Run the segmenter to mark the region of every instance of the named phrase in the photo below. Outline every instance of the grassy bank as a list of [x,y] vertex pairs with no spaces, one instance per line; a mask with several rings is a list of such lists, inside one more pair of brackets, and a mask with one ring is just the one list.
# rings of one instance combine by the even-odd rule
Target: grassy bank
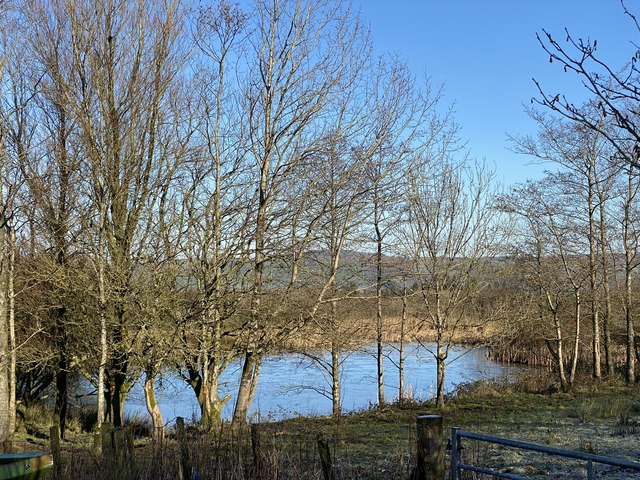
[[[640,462],[640,387],[621,384],[582,382],[590,386],[564,393],[556,391],[545,374],[535,373],[518,379],[514,382],[486,381],[463,385],[450,397],[444,409],[437,410],[429,403],[412,403],[392,406],[351,415],[338,420],[324,419],[295,419],[283,423],[299,428],[307,428],[311,425],[336,439],[337,454],[342,455],[342,445],[349,456],[356,449],[363,457],[377,459],[387,456],[387,465],[402,464],[401,451],[412,458],[404,463],[412,467],[415,417],[427,413],[439,413],[444,417],[446,437],[453,426],[481,433],[633,460]],[[548,469],[548,458],[525,459],[514,457],[513,452],[497,452],[471,443],[469,452],[478,462],[521,469],[522,474],[533,477],[536,472],[543,478],[553,478]],[[567,471],[559,472],[558,478],[566,478]],[[620,478],[637,478],[623,474]]]
[[[337,419],[326,417],[293,419],[280,422],[260,424],[252,433],[250,429],[232,430],[227,425],[214,434],[204,434],[194,429],[189,430],[189,455],[195,471],[204,479],[269,478],[322,479],[317,444],[318,433],[328,440],[337,478],[354,479],[409,478],[415,459],[415,416],[427,413],[440,413],[444,416],[446,432],[452,425],[477,432],[635,460],[640,459],[640,387],[620,384],[590,384],[589,388],[577,389],[569,393],[560,393],[549,388],[549,380],[539,373],[510,383],[488,381],[460,386],[442,410],[436,411],[432,404],[413,402],[374,408]],[[177,461],[180,452],[172,433],[162,445],[154,447],[146,437],[136,437],[132,464],[124,467],[121,460],[101,457],[93,452],[92,437],[84,432],[69,435],[69,440],[63,443],[61,478],[79,480],[91,478],[177,478]],[[507,468],[535,478],[566,478],[568,466],[559,466],[550,459],[523,457],[504,449],[495,449],[469,444],[464,452],[472,461]],[[48,449],[46,425],[39,429],[31,427],[28,433],[22,433],[13,446],[18,450],[34,451]]]

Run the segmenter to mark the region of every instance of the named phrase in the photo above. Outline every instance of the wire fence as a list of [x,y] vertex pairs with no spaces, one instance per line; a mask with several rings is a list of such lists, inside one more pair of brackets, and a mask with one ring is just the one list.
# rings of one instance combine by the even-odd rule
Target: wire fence
[[[59,442],[55,455],[58,460],[51,478],[62,480],[83,480],[87,479],[110,480],[162,479],[201,480],[261,480],[265,479],[336,480],[371,480],[395,478],[408,478],[415,463],[415,426],[388,426],[361,434],[339,425],[326,429],[301,428],[292,425],[263,423],[235,429],[226,424],[216,431],[206,433],[182,423],[160,440],[153,442],[149,439],[136,437],[132,429],[104,429],[91,444],[71,441]],[[325,443],[330,454],[330,477],[326,475],[326,469],[320,453],[321,442]],[[33,445],[15,445],[18,450],[33,451]]]

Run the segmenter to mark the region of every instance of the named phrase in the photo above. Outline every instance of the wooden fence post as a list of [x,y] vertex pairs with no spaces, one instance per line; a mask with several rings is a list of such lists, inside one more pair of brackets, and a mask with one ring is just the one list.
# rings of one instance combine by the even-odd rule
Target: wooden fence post
[[103,422],[100,426],[100,430],[99,434],[101,439],[102,453],[103,455],[112,453],[111,450],[113,449],[112,428],[112,424],[109,422]]
[[252,424],[250,428],[251,430],[251,437],[252,449],[254,464],[254,468],[259,472],[261,461],[260,434],[259,429],[259,424]]
[[132,478],[135,470],[133,444],[133,436],[132,431],[128,428],[119,428],[114,431],[113,435],[115,459],[119,470],[126,478]]
[[417,457],[416,480],[443,480],[445,477],[444,454],[445,449],[443,439],[443,418],[439,415],[422,415],[417,417]]
[[329,445],[325,437],[322,433],[318,433],[317,440],[320,457],[324,480],[335,480],[335,474],[333,468]]
[[60,443],[60,433],[58,425],[54,425],[50,427],[50,442],[53,459],[53,475],[55,479],[61,478],[61,466]]
[[180,451],[179,474],[179,480],[192,480],[192,476],[187,439],[186,431],[183,417],[177,417],[176,420],[177,435]]

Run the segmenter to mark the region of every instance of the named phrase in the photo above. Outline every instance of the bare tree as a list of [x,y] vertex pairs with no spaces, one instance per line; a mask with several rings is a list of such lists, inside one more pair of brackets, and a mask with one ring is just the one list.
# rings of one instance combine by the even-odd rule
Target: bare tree
[[[591,316],[592,322],[592,335],[593,375],[596,379],[601,377],[602,323],[599,294],[601,284],[605,286],[605,297],[609,299],[608,288],[608,278],[600,266],[606,267],[607,253],[599,243],[606,245],[606,203],[611,184],[618,169],[609,161],[611,153],[608,141],[600,132],[606,128],[600,125],[598,131],[589,130],[583,124],[549,117],[541,113],[531,110],[530,114],[540,128],[537,138],[528,137],[514,138],[517,152],[533,156],[541,161],[552,162],[559,165],[572,174],[559,175],[564,181],[566,190],[575,192],[577,196],[583,203],[582,209],[585,226],[585,234],[588,241]],[[610,303],[608,303],[604,320],[606,334],[604,347],[607,372],[613,372],[609,329]],[[591,109],[591,105],[586,105],[583,110],[587,111]]]
[[[78,147],[86,161],[83,167],[91,210],[89,225],[95,226],[95,258],[102,331],[102,358],[108,357],[109,405],[114,425],[122,424],[122,405],[127,387],[131,344],[129,306],[132,281],[138,256],[142,250],[145,228],[141,223],[145,209],[150,208],[171,158],[162,137],[172,116],[165,110],[167,90],[179,67],[176,39],[181,19],[180,6],[174,2],[152,6],[142,1],[106,1],[95,5],[89,2],[68,3],[63,1],[41,2],[34,0],[32,6],[31,28],[42,57],[54,56],[56,42],[64,42],[65,69],[49,71],[56,88],[64,98],[63,107],[76,126]],[[39,18],[47,18],[54,22],[54,35],[48,35]],[[102,398],[103,384],[98,386],[98,397]],[[101,372],[107,366],[101,361]]]
[[[10,357],[11,353],[9,341],[9,326],[7,322],[6,312],[4,298],[6,292],[4,288],[4,283],[0,278],[0,413],[0,441],[4,442],[13,432],[11,425],[11,411],[12,399],[10,381],[11,372],[10,367]],[[0,110],[0,166],[5,164],[8,158],[6,147],[5,119],[6,113]],[[0,52],[0,86],[2,86],[4,78],[6,61],[6,50],[3,48]],[[0,232],[0,242],[4,245],[4,235]],[[4,256],[4,249],[0,247],[0,255]],[[0,4],[0,13],[4,10]],[[4,97],[4,92],[0,91],[0,92]],[[2,275],[2,269],[0,269],[0,275]],[[5,38],[2,38],[4,44]]]
[[20,182],[16,167],[16,158],[22,154],[25,141],[23,133],[27,96],[25,92],[26,79],[22,78],[20,64],[24,60],[21,40],[15,36],[18,30],[15,20],[15,15],[4,5],[0,4],[0,15],[7,15],[3,27],[4,32],[0,36],[0,404],[4,410],[0,418],[0,440],[4,441],[14,433],[16,425],[16,389],[17,347],[15,321],[15,291],[14,287],[15,269],[15,201]]
[[374,261],[376,272],[375,288],[376,296],[376,346],[378,401],[380,405],[385,403],[383,368],[383,334],[384,328],[383,291],[390,278],[385,270],[383,249],[388,246],[390,232],[398,226],[400,217],[398,213],[402,189],[402,178],[410,158],[421,150],[429,136],[423,130],[434,117],[434,111],[440,99],[440,91],[433,95],[429,83],[425,83],[425,91],[419,91],[415,80],[404,64],[395,58],[390,61],[381,58],[375,66],[375,77],[367,91],[372,103],[372,115],[364,123],[364,133],[360,148],[367,163],[365,177],[369,185],[370,219],[376,251]]
[[323,113],[334,99],[349,83],[348,76],[354,74],[353,63],[362,62],[362,56],[367,54],[366,44],[360,43],[361,27],[341,4],[325,1],[320,2],[280,0],[273,2],[259,0],[251,14],[255,33],[249,38],[250,50],[248,60],[254,68],[246,81],[244,96],[248,127],[248,155],[254,162],[256,201],[253,206],[251,300],[243,365],[234,414],[234,422],[244,422],[256,386],[263,353],[260,338],[273,315],[264,308],[263,297],[266,292],[265,271],[277,241],[292,226],[291,213],[282,202],[282,193],[295,184],[296,173],[305,168],[310,158],[327,143],[326,126]]
[[597,181],[595,187],[596,204],[598,205],[598,224],[600,261],[602,272],[602,283],[604,299],[603,326],[605,357],[605,362],[608,376],[612,377],[615,373],[614,355],[611,331],[614,318],[611,289],[612,267],[616,265],[612,260],[610,244],[612,239],[612,217],[609,206],[613,195],[613,187],[621,172],[619,165],[612,161],[613,155],[607,159],[604,172],[597,172]]
[[634,383],[636,379],[638,349],[634,319],[634,305],[633,298],[634,272],[638,266],[638,248],[640,237],[640,230],[638,224],[639,215],[638,208],[638,196],[640,187],[638,175],[634,168],[626,166],[619,188],[622,193],[620,197],[622,212],[620,222],[622,226],[622,248],[624,252],[624,284],[619,288],[622,292],[622,299],[625,321],[626,332],[625,351],[625,380],[629,383]]
[[[585,111],[579,103],[562,93],[550,93],[548,89],[536,82],[540,95],[536,102],[569,119],[600,133],[617,151],[618,155],[635,168],[639,168],[637,148],[628,149],[629,144],[637,146],[640,142],[640,126],[638,122],[637,108],[640,101],[640,92],[636,87],[639,76],[637,46],[629,54],[629,62],[625,65],[613,65],[598,55],[598,39],[578,38],[566,30],[560,39],[543,29],[537,36],[541,47],[549,56],[549,61],[558,64],[566,73],[577,74],[582,86],[602,115],[594,116],[591,111]],[[640,27],[636,14],[628,8],[626,0],[621,0],[621,18],[623,13],[640,33]],[[601,116],[610,120],[617,128],[612,129],[601,121]],[[636,45],[631,40],[630,45]],[[606,38],[599,41],[606,42]]]
[[[516,226],[511,235],[511,241],[516,241],[515,248],[520,265],[518,271],[526,290],[536,291],[537,312],[542,328],[542,336],[553,358],[561,388],[566,391],[574,384],[580,351],[581,331],[582,292],[590,275],[588,265],[584,264],[580,250],[584,245],[574,221],[573,208],[567,209],[567,205],[572,206],[572,202],[567,200],[567,193],[562,191],[562,183],[550,175],[538,183],[531,183],[515,188],[512,193],[501,198],[500,208],[517,216]],[[573,346],[569,362],[569,375],[567,375],[566,356],[566,342],[571,330],[564,325],[564,319],[567,315],[565,303],[568,291],[573,299]],[[526,324],[535,324],[536,318],[525,318]],[[552,325],[550,335],[545,332],[548,324]]]
[[340,309],[345,297],[349,295],[349,286],[353,280],[342,266],[343,252],[346,244],[353,239],[354,231],[362,220],[365,198],[368,186],[362,180],[365,170],[365,164],[359,156],[352,153],[348,143],[344,142],[344,138],[337,136],[326,156],[321,159],[321,163],[326,165],[316,193],[327,207],[321,218],[321,226],[316,234],[320,248],[315,270],[323,277],[319,282],[323,289],[328,289],[329,310],[322,315],[320,309],[314,318],[329,339],[331,359],[327,365],[321,357],[316,357],[316,361],[322,364],[331,380],[331,395],[333,416],[341,415],[341,385],[340,380],[341,352],[348,346],[353,335],[345,326],[344,317]]
[[444,389],[447,360],[456,334],[468,324],[480,324],[488,319],[468,319],[468,308],[470,300],[488,286],[488,277],[486,271],[491,267],[491,259],[495,251],[497,236],[495,212],[491,210],[492,194],[492,174],[482,165],[465,158],[458,163],[453,158],[456,146],[455,135],[445,138],[434,156],[411,167],[407,201],[407,221],[405,247],[414,264],[413,274],[419,283],[419,294],[421,298],[421,310],[416,313],[432,329],[435,339],[435,350],[428,349],[435,359],[437,366],[436,406],[444,406]]
[[[38,308],[40,312],[47,311],[43,319],[55,344],[56,365],[55,370],[56,402],[54,408],[63,438],[67,413],[69,375],[71,370],[70,313],[75,296],[71,260],[79,233],[79,208],[78,204],[79,158],[71,140],[74,124],[67,114],[65,95],[53,78],[63,69],[61,48],[63,44],[55,41],[54,25],[47,25],[38,36],[21,32],[23,57],[15,64],[12,85],[14,108],[7,125],[15,163],[24,183],[27,208],[22,209],[23,217],[30,211],[32,227],[38,229],[43,253],[38,264],[31,264],[38,269],[32,272],[33,282],[39,284],[39,288],[48,290],[50,294]],[[45,36],[54,49],[42,57],[41,43]],[[33,13],[27,9],[23,13],[27,18]]]
[[242,45],[248,18],[237,6],[222,0],[216,7],[199,8],[193,22],[192,33],[197,51],[198,71],[194,79],[195,105],[194,118],[199,120],[195,126],[193,160],[185,167],[190,179],[183,192],[185,235],[180,247],[186,260],[193,284],[186,312],[181,335],[183,345],[182,374],[198,398],[202,426],[214,426],[221,422],[222,408],[231,396],[221,397],[219,393],[220,376],[237,354],[232,337],[238,333],[231,321],[244,298],[237,285],[248,260],[247,237],[251,234],[248,230],[249,205],[253,204],[252,193],[247,193],[247,170],[244,119],[240,103],[239,64],[243,56]]

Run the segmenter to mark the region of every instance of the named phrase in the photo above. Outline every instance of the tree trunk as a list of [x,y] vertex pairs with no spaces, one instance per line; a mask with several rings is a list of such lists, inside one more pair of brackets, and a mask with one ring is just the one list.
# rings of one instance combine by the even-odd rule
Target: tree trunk
[[[213,295],[202,301],[203,318],[200,330],[199,348],[196,352],[192,352],[189,345],[187,332],[183,330],[182,337],[183,348],[186,353],[186,369],[189,376],[189,385],[193,390],[200,408],[200,424],[206,431],[222,424],[222,409],[231,396],[219,397],[219,381],[225,366],[225,359],[222,353],[221,337],[222,333],[221,326],[221,316],[218,310],[209,306],[215,303],[219,296],[219,289],[215,285]],[[216,278],[222,278],[221,268],[216,267],[215,272]],[[197,288],[208,293],[204,287],[200,286]]]
[[625,378],[627,383],[634,383],[636,375],[635,372],[636,361],[635,348],[635,332],[633,320],[632,303],[632,280],[633,266],[635,254],[632,243],[631,234],[631,228],[632,202],[635,196],[633,181],[634,177],[630,168],[628,175],[627,195],[625,201],[623,232],[624,237],[625,261],[625,283],[624,302],[626,326],[626,373]]
[[556,348],[557,366],[560,383],[563,391],[568,391],[568,384],[565,372],[564,363],[563,336],[560,321],[556,310],[553,313],[553,318],[556,335]]
[[54,411],[56,417],[59,425],[60,438],[64,440],[65,434],[68,400],[68,363],[64,352],[58,352],[61,357],[58,362],[58,370],[56,373],[55,385],[56,383],[56,397]]
[[152,437],[155,442],[161,442],[164,437],[164,425],[162,415],[155,396],[155,375],[153,367],[148,366],[145,370],[145,377],[143,387],[145,395],[145,401],[147,410],[151,418],[152,424]]
[[15,431],[16,425],[16,365],[17,347],[15,331],[15,290],[14,286],[15,270],[15,229],[12,227],[8,227],[8,231],[9,241],[8,246],[9,250],[8,261],[8,277],[7,282],[8,292],[8,316],[10,357],[9,380],[8,431],[11,436]]
[[[201,415],[200,424],[206,431],[212,428],[220,425],[222,420],[222,410],[224,406],[231,397],[228,395],[222,398],[219,397],[219,379],[221,371],[219,367],[215,368],[211,365],[215,360],[208,359],[201,367],[197,366],[196,362],[187,364],[187,370],[189,377],[188,383],[193,390],[199,405]],[[201,351],[201,355],[206,354]],[[198,369],[202,367],[202,372]]]
[[446,356],[442,350],[442,344],[438,341],[436,358],[437,370],[437,383],[436,387],[437,391],[436,396],[436,408],[443,408],[445,404],[444,399],[445,376],[446,372]]
[[[340,367],[340,348],[338,336],[337,305],[337,300],[331,301],[331,321],[330,326],[332,331],[330,332],[331,338],[331,381],[332,415],[337,418],[341,415],[341,390]],[[333,286],[333,297],[336,297],[335,280]],[[332,274],[334,277],[338,268],[332,268]],[[332,265],[337,266],[334,256]]]
[[614,376],[614,371],[613,353],[611,350],[611,341],[610,322],[612,314],[611,295],[610,291],[608,262],[607,241],[607,231],[605,205],[604,199],[600,199],[599,205],[600,225],[600,242],[602,262],[602,279],[604,292],[605,310],[602,321],[604,340],[604,345],[606,372],[608,376]]
[[574,318],[575,322],[575,332],[573,352],[570,375],[569,380],[569,385],[572,386],[575,380],[579,355],[580,337],[581,315],[581,298],[580,291],[576,289],[575,294],[575,314]]
[[339,353],[336,342],[332,341],[331,356],[331,367],[332,389],[331,391],[332,395],[332,413],[335,418],[341,416],[341,394],[340,371],[340,362]]
[[105,270],[106,268],[106,261],[104,249],[104,231],[106,218],[105,205],[102,201],[100,208],[100,223],[98,232],[97,260],[98,305],[100,324],[100,361],[98,373],[97,397],[97,425],[98,431],[105,420],[106,408],[105,403],[106,367],[108,359],[107,317],[107,302]]
[[[556,358],[556,368],[562,391],[568,391],[568,385],[565,371],[564,360],[563,335],[560,318],[559,319],[557,301],[554,300],[548,289],[545,293],[546,297],[547,308],[551,311],[555,333],[555,352],[549,341],[547,342],[552,355]],[[544,319],[542,312],[540,316],[541,324]],[[578,291],[574,291],[574,295]]]
[[590,172],[588,179],[588,192],[587,203],[589,218],[589,262],[591,306],[592,328],[592,338],[593,378],[600,379],[602,375],[601,370],[601,349],[599,309],[597,299],[597,270],[595,254],[595,225],[593,201],[593,180]]
[[210,375],[208,379],[199,381],[200,388],[194,390],[200,409],[201,414],[200,425],[207,430],[220,425],[222,421],[222,411],[225,405],[230,398],[230,394],[221,398],[219,395],[219,374],[214,376]]
[[[9,397],[10,393],[9,382],[8,362],[6,360],[8,356],[8,351],[7,326],[4,306],[0,305],[0,442],[4,442],[10,436],[9,423],[9,407],[10,401]],[[5,302],[0,300],[3,304]]]
[[[99,428],[105,420],[106,407],[105,404],[106,366],[108,358],[108,345],[107,336],[106,311],[103,286],[100,290],[99,312],[100,320],[100,361],[98,373],[97,400],[97,427]],[[103,272],[101,272],[99,284],[104,284]]]
[[0,332],[0,442],[7,440],[11,434],[9,427],[9,413],[10,397],[9,374],[10,354],[9,349],[6,296],[6,283],[5,279],[6,267],[6,238],[4,228],[0,228]]
[[255,385],[257,382],[257,377],[259,370],[260,355],[250,351],[245,353],[244,362],[239,385],[235,408],[232,420],[234,424],[242,425],[246,423],[248,412],[252,398],[252,390],[255,391]]
[[113,331],[113,348],[112,357],[110,363],[110,373],[112,381],[110,390],[111,400],[110,399],[112,416],[111,420],[115,428],[123,426],[123,410],[124,404],[128,390],[127,385],[127,375],[129,363],[129,356],[127,352],[123,352],[122,348],[126,340],[126,308],[122,302],[117,308],[117,325]]
[[124,426],[124,407],[128,390],[127,385],[128,383],[126,375],[119,373],[115,375],[116,381],[114,382],[115,386],[113,400],[114,405],[113,410],[114,414],[113,419],[115,428],[116,420],[117,418],[119,421],[119,426]]
[[54,408],[54,413],[58,421],[59,430],[61,439],[65,439],[65,433],[68,402],[68,370],[69,368],[67,354],[67,338],[65,326],[64,327],[65,307],[55,310],[56,347],[58,356],[58,362],[55,381],[56,387],[56,396]]
[[260,374],[263,358],[261,354],[256,360],[255,363],[254,373],[253,376],[249,391],[249,407],[253,402],[257,389],[259,376]]
[[399,402],[401,403],[404,399],[405,392],[404,381],[404,368],[405,356],[404,352],[405,336],[405,328],[407,317],[407,291],[406,280],[403,285],[402,308],[400,331],[399,358],[398,368],[399,370]]
[[256,388],[260,369],[261,355],[255,352],[257,347],[255,338],[258,333],[260,312],[264,264],[265,260],[265,241],[267,205],[267,178],[269,161],[267,156],[262,169],[259,189],[260,193],[260,202],[256,222],[254,264],[254,281],[251,303],[251,313],[249,337],[241,376],[232,423],[242,425],[246,423],[249,408]]
[[[592,297],[591,304],[592,328],[592,344],[593,366],[593,378],[598,379],[602,378],[601,365],[601,350],[600,327],[599,311],[595,299]],[[592,294],[596,294],[593,291]]]
[[[112,421],[115,428],[123,426],[123,408],[126,395],[126,391],[128,364],[128,355],[123,352],[114,352],[111,361],[111,375],[112,379],[110,392],[111,396]],[[115,348],[121,347],[124,341],[124,335],[123,328],[119,326],[115,330],[113,339]],[[119,324],[124,326],[124,323]]]
[[378,404],[382,406],[385,402],[383,375],[383,327],[382,304],[382,248],[383,238],[380,226],[379,199],[376,185],[374,196],[374,224],[376,235],[376,242],[377,246],[376,257],[376,329],[377,351],[377,376],[378,398]]
[[200,406],[202,415],[201,419],[201,423],[207,430],[217,426],[220,426],[222,421],[222,411],[225,405],[230,398],[230,394],[221,398],[218,394],[218,381],[216,381],[214,385],[205,386],[205,390],[208,390],[208,394]]
[[[626,373],[625,378],[626,382],[631,384],[635,382],[635,370],[636,356],[634,353],[634,345],[635,331],[631,309],[631,302],[629,301],[626,310],[625,308],[626,331]],[[630,286],[631,282],[629,280],[626,295],[630,296]]]

